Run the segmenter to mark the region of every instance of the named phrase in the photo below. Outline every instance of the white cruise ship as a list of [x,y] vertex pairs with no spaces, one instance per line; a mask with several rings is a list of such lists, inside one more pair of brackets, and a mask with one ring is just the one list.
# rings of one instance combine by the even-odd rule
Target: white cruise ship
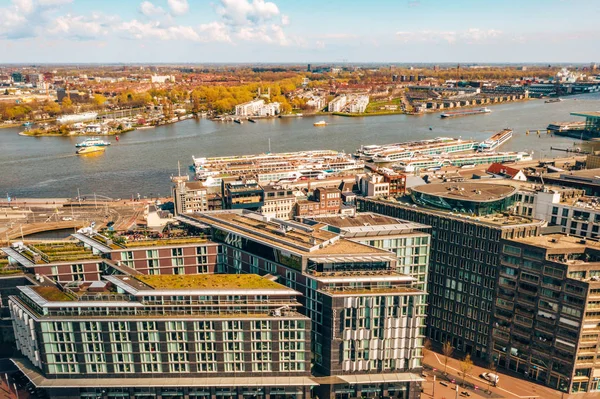
[[361,147],[354,156],[374,162],[380,163],[393,162],[404,159],[408,159],[417,156],[421,156],[468,151],[474,150],[478,144],[475,141],[458,139],[446,137],[440,137],[433,139],[393,144],[378,146],[371,145]]
[[492,151],[503,144],[507,141],[511,139],[513,135],[513,130],[507,128],[495,134],[488,139],[480,143],[477,148],[478,151],[487,152]]
[[507,152],[497,153],[491,152],[489,153],[478,153],[462,155],[442,156],[418,157],[401,161],[393,165],[393,169],[400,172],[409,173],[415,172],[421,170],[435,170],[445,166],[449,166],[462,167],[474,165],[485,164],[532,160],[532,154],[525,152]]
[[203,182],[207,186],[220,184],[222,176],[251,176],[257,179],[262,184],[284,180],[296,180],[306,178],[313,178],[322,179],[329,175],[341,173],[348,171],[364,171],[365,161],[355,159],[345,154],[327,150],[323,151],[311,151],[236,156],[207,158],[197,158],[193,157],[196,179]]

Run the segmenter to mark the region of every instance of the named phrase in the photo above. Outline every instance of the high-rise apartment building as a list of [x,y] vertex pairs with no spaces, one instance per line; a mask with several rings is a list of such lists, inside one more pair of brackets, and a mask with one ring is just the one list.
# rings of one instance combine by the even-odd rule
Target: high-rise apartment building
[[542,236],[501,240],[501,261],[495,301],[493,335],[493,357],[498,366],[512,370],[538,382],[569,393],[586,392],[600,392],[600,243],[562,234],[554,234]]
[[489,358],[492,346],[491,334],[493,323],[493,311],[501,252],[501,238],[523,238],[538,235],[544,221],[518,216],[512,216],[505,212],[513,203],[517,187],[511,185],[482,183],[439,183],[413,188],[411,194],[412,202],[385,201],[359,198],[356,205],[359,211],[376,213],[431,226],[431,247],[428,282],[427,336],[432,340],[441,343],[449,342],[459,351],[483,358]]

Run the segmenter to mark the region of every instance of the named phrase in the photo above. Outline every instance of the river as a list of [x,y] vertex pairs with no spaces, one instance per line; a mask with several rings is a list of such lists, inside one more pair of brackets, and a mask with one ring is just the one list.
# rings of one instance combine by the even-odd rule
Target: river
[[[514,137],[501,148],[506,151],[534,151],[534,158],[565,156],[562,152],[550,151],[550,147],[569,148],[582,145],[576,139],[546,136],[545,128],[550,122],[582,119],[570,116],[570,112],[600,110],[600,94],[588,94],[568,98],[561,103],[544,104],[543,100],[535,100],[491,106],[492,113],[443,120],[437,113],[420,116],[395,115],[354,118],[335,116],[272,119],[243,124],[216,122],[204,119],[193,119],[148,130],[138,130],[121,135],[119,143],[112,137],[108,138],[113,144],[101,155],[76,156],[74,146],[82,137],[27,137],[17,135],[22,128],[0,129],[0,197],[8,194],[13,197],[75,197],[79,188],[82,195],[97,194],[125,198],[139,193],[147,196],[168,195],[170,190],[170,176],[177,173],[177,161],[181,162],[182,170],[187,171],[193,157],[249,154],[267,152],[270,138],[272,152],[318,149],[331,149],[352,152],[362,144],[379,144],[445,136],[483,140],[506,127],[514,128]],[[318,128],[312,125],[317,120],[326,120],[330,125]],[[542,129],[541,138],[534,133],[524,134],[528,130]]]

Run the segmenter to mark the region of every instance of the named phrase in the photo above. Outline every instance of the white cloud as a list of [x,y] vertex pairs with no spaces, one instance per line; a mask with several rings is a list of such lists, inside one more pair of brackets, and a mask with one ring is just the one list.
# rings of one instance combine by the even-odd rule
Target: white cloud
[[89,40],[96,39],[107,34],[116,22],[116,17],[108,17],[98,14],[94,14],[90,17],[80,16],[82,15],[74,16],[66,13],[66,15],[57,17],[54,21],[53,26],[46,31],[52,35],[57,35],[63,37],[67,37],[80,40]]
[[473,43],[486,41],[490,39],[498,38],[502,35],[501,31],[492,29],[484,30],[476,28],[471,28],[463,31],[434,31],[430,30],[414,31],[402,31],[396,32],[396,38],[404,43],[415,42],[427,42],[438,43],[445,42],[451,44],[459,42]]
[[124,22],[119,26],[119,30],[127,35],[136,39],[147,39],[170,40],[182,40],[201,41],[201,37],[192,27],[186,26],[163,26],[157,22],[142,22],[134,19],[134,20]]
[[319,40],[315,42],[315,47],[319,49],[324,49],[326,45],[324,41],[321,41]]
[[168,4],[172,14],[175,15],[182,15],[188,12],[189,10],[189,5],[187,1],[188,0],[168,0]]
[[229,31],[225,25],[221,22],[214,21],[210,23],[200,25],[198,29],[200,33],[204,33],[205,41],[214,42],[232,42]]
[[72,0],[38,0],[37,3],[41,6],[59,6],[72,3],[74,1]]
[[154,5],[154,4],[149,1],[145,1],[140,4],[140,5],[139,9],[142,14],[149,17],[154,16],[160,15],[164,15],[165,11],[162,7]]
[[31,13],[34,9],[34,4],[32,0],[13,0],[12,2],[17,12],[21,12],[27,14]]
[[270,20],[278,16],[280,13],[279,9],[275,3],[262,0],[220,0],[220,6],[217,7],[217,13],[229,24],[237,26],[247,25],[248,23],[255,24],[260,24]]
[[286,26],[289,25],[290,21],[289,16],[285,15],[282,15],[281,18],[281,24],[282,26]]

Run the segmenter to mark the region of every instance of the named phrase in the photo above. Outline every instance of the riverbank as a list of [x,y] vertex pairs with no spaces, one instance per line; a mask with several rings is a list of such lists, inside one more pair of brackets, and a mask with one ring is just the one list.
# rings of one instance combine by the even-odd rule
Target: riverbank
[[85,137],[108,136],[114,136],[122,134],[136,130],[136,128],[127,129],[119,130],[101,134],[95,133],[68,132],[68,134],[64,134],[56,131],[42,132],[30,130],[23,131],[18,133],[20,136],[33,137]]

